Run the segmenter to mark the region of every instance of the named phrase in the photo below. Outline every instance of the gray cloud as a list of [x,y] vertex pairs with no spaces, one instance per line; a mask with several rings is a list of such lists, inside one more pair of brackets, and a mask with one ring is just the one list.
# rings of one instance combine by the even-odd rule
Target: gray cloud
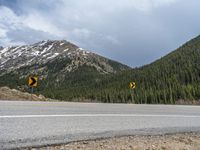
[[71,41],[84,48],[105,56],[114,59],[132,66],[139,66],[150,62],[157,59],[175,49],[188,40],[199,34],[200,28],[199,29],[200,23],[199,19],[200,15],[199,9],[200,1],[196,0],[187,1],[181,0],[98,0],[76,0],[51,0],[45,1],[33,0],[35,1],[27,0],[14,1],[9,3],[1,0],[0,3],[0,27],[0,44],[3,45],[31,43],[46,39],[65,39]]

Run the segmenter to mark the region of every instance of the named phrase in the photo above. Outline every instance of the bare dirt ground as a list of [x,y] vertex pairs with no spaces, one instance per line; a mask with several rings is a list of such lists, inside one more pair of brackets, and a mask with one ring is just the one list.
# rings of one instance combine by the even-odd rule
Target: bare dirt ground
[[38,95],[28,93],[26,92],[22,92],[18,90],[14,89],[10,89],[9,87],[0,87],[0,100],[26,100],[41,101],[45,101],[47,100],[44,96],[40,95],[36,96]]
[[[144,136],[140,135],[136,136],[118,137],[105,139],[101,139],[85,141],[75,142],[63,145],[53,146],[38,148],[37,149],[42,150],[200,150],[200,133],[185,133],[183,134],[163,135]],[[30,148],[28,149],[35,150],[37,148]]]

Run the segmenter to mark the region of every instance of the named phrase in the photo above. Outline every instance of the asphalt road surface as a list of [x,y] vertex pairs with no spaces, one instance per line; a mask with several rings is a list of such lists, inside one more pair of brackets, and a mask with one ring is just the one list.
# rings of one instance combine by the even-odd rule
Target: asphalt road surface
[[90,103],[78,103],[56,102],[42,102],[8,101],[0,101],[0,149],[6,149],[26,147],[34,147],[52,144],[60,144],[80,140],[99,138],[118,136],[141,134],[158,134],[184,132],[200,132],[200,106],[189,106],[155,105],[145,105],[123,104],[112,104]]

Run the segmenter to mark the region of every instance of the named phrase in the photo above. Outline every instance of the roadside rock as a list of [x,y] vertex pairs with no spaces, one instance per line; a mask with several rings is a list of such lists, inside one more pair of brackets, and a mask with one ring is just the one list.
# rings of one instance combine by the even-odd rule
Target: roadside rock
[[22,92],[18,90],[14,89],[10,89],[9,87],[0,87],[0,100],[26,100],[41,101],[46,101],[47,99],[42,95],[36,96],[38,95],[28,93],[26,92]]

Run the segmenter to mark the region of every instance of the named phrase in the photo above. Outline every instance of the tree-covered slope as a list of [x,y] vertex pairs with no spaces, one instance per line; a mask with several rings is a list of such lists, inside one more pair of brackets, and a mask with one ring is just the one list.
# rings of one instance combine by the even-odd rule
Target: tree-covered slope
[[135,90],[135,94],[134,99],[137,104],[141,102],[146,103],[174,103],[178,100],[183,99],[187,100],[200,99],[200,37],[198,36],[197,38],[193,39],[182,46],[176,50],[172,52],[166,56],[148,65],[130,71],[126,71],[110,78],[106,79],[111,84],[107,85],[107,89],[111,89],[115,88],[116,93],[114,97],[116,98],[119,97],[123,100],[124,99],[129,101],[131,97],[129,94],[129,90],[126,89],[129,82],[132,81],[136,81],[137,87]]

